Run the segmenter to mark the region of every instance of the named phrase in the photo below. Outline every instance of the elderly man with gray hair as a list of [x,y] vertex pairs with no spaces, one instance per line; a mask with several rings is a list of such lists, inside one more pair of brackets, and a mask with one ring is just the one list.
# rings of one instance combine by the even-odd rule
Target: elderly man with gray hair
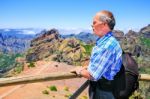
[[[77,74],[90,80],[89,95],[90,99],[115,99],[115,98],[112,92],[112,86],[110,82],[114,80],[114,76],[118,73],[121,67],[122,63],[122,50],[120,46],[118,41],[115,38],[112,31],[115,25],[115,19],[113,15],[110,11],[109,11],[104,10],[97,13],[96,14],[93,19],[93,23],[92,26],[94,34],[98,36],[99,37],[96,42],[95,46],[93,48],[91,56],[89,66],[88,64],[87,68],[79,67],[75,69],[76,74]],[[95,86],[97,87],[94,87]]]

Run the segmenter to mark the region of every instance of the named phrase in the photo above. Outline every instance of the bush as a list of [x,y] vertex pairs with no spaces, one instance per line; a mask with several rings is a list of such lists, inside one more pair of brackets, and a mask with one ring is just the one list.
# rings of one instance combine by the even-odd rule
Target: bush
[[79,99],[88,99],[88,97],[87,96],[83,96]]
[[28,66],[29,67],[35,67],[35,63],[34,62],[30,62]]
[[55,85],[47,87],[52,91],[57,91],[57,89]]
[[44,94],[48,94],[50,93],[46,90],[43,90],[42,93]]
[[66,94],[65,97],[69,97],[68,98],[73,95],[69,93],[70,94]]
[[65,91],[69,91],[69,87],[65,86],[64,89]]
[[19,63],[17,63],[15,69],[14,67],[14,72],[18,73],[22,73],[20,72],[23,71],[24,67],[23,69],[23,64]]

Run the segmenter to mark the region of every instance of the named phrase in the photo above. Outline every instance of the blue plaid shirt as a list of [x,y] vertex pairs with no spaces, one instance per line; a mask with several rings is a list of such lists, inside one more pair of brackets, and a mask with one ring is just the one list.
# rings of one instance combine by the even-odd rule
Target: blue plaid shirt
[[96,81],[100,79],[102,78],[100,77],[103,77],[109,80],[113,80],[113,79],[116,74],[120,69],[122,62],[122,50],[120,46],[118,41],[113,37],[112,32],[107,33],[105,36],[101,37],[103,38],[98,38],[96,42],[96,44],[93,48],[92,53],[90,60],[89,67],[88,65],[88,70],[90,73],[90,74],[93,78],[92,80]]

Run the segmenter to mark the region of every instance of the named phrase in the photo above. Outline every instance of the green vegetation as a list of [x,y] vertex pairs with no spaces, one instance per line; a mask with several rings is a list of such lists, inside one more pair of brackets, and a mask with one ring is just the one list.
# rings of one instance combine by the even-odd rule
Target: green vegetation
[[[15,64],[17,64],[15,59],[18,57],[23,57],[23,55],[21,54],[6,54],[0,53],[0,69],[2,73],[7,71],[11,69],[17,65]],[[20,67],[19,66],[19,68],[20,68]],[[17,69],[17,71],[18,71],[18,70]]]
[[143,99],[143,97],[139,91],[135,91],[132,96],[129,97],[129,99]]
[[143,97],[143,99],[149,99],[150,97],[150,83],[145,81],[140,81],[139,86],[140,84],[139,88],[139,92],[141,97]]
[[83,96],[79,99],[88,99],[88,97],[87,96]]
[[69,87],[65,86],[64,89],[65,91],[69,91]]
[[149,74],[150,74],[150,68],[146,67],[140,67],[139,70],[140,73]]
[[57,87],[54,85],[50,86],[47,87],[52,91],[57,91]]
[[150,47],[150,38],[146,38],[142,37],[140,39],[142,44],[148,47],[149,49]]
[[19,63],[16,63],[16,65],[14,69],[14,72],[18,74],[22,72],[24,68],[23,64]]
[[43,94],[47,94],[48,96],[49,92],[47,90],[43,90],[42,92]]
[[35,67],[35,63],[34,62],[30,62],[28,66],[29,68],[32,67],[30,68]]
[[88,45],[83,45],[84,49],[85,47],[86,53],[87,55],[91,55],[91,50],[92,52],[93,45],[86,44]]
[[84,47],[84,48],[86,52],[84,53],[89,56],[91,55],[92,49],[94,45],[92,44],[85,44],[84,42],[80,41],[80,45]]
[[73,95],[69,93],[69,94],[64,95],[64,96],[69,98],[69,97]]

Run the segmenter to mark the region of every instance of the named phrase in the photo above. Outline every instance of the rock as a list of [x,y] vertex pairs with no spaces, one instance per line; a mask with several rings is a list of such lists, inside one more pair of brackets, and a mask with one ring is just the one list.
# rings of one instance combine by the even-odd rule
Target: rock
[[30,45],[31,47],[28,51],[26,57],[27,61],[36,61],[42,59],[51,55],[55,52],[60,45],[61,39],[59,34],[57,30],[56,29],[52,29],[48,31],[36,38],[31,41],[31,45]]
[[[58,30],[54,29],[51,30],[43,32],[40,36],[31,41],[31,47],[28,51],[26,57],[27,61],[35,61],[40,60],[44,58],[48,57],[52,55],[53,56],[53,60],[60,62],[65,62],[69,64],[75,64],[73,65],[81,64],[81,60],[82,62],[87,56],[86,51],[82,43],[81,45],[81,42],[83,41],[78,40],[75,38],[69,38],[63,39],[59,34]],[[57,55],[54,55],[55,54]]]
[[139,31],[139,35],[140,34],[145,37],[148,38],[150,38],[150,23],[149,25],[143,28]]

